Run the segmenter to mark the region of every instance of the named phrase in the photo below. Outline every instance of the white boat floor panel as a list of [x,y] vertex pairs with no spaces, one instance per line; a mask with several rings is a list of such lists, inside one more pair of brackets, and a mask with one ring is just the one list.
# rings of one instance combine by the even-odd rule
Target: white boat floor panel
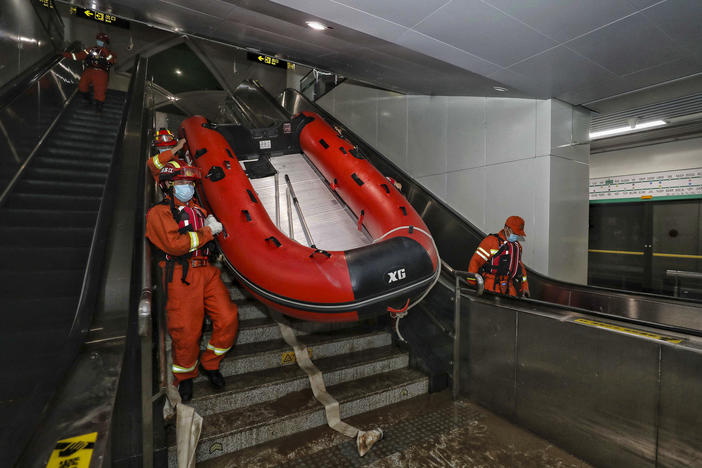
[[[334,195],[304,155],[297,153],[271,158],[271,162],[279,174],[280,231],[289,236],[286,195],[286,185],[284,177],[287,173],[290,179],[313,239],[318,248],[326,250],[347,250],[371,244],[372,240],[365,230],[359,231],[357,227],[357,220],[349,208]],[[274,177],[252,179],[251,183],[271,219],[275,222],[275,186]],[[301,223],[292,205],[293,235],[294,240],[304,245],[308,245]]]

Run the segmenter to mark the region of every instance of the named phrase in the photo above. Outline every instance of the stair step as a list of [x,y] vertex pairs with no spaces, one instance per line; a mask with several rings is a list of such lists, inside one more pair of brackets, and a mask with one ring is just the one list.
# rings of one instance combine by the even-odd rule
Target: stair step
[[231,301],[238,301],[243,300],[249,298],[246,294],[243,289],[236,285],[233,285],[225,283],[230,294]]
[[98,211],[61,211],[34,209],[27,209],[12,208],[0,210],[0,219],[3,219],[3,224],[10,226],[30,226],[55,227],[93,227],[96,222]]
[[79,159],[86,159],[101,162],[109,162],[112,158],[112,151],[106,152],[93,152],[89,150],[63,147],[59,146],[49,146],[41,149],[41,154],[54,157],[63,157]]
[[79,298],[77,294],[73,296],[37,297],[24,298],[20,299],[15,298],[5,299],[3,303],[2,323],[5,330],[21,330],[29,328],[42,330],[63,329],[72,324]]
[[0,298],[7,299],[15,299],[28,298],[40,296],[56,296],[72,294],[79,295],[81,289],[84,272],[84,269],[75,269],[69,270],[42,271],[0,271]]
[[43,227],[22,227],[0,226],[0,245],[7,246],[23,246],[30,247],[34,246],[57,247],[85,247],[90,245],[93,232],[93,228]]
[[[284,367],[253,372],[236,376],[230,376],[225,379],[227,386],[222,390],[214,390],[208,382],[202,381],[194,385],[194,398],[190,404],[203,416],[278,399],[289,393],[309,388],[308,376],[294,363],[292,364]],[[408,367],[409,355],[391,346],[386,346],[327,358],[315,360],[316,366],[323,372],[325,385],[329,386],[377,374]]]
[[13,208],[69,210],[98,210],[101,202],[101,198],[97,197],[70,195],[48,195],[21,192],[17,193],[12,193],[8,198],[6,207]]
[[85,123],[79,123],[74,120],[61,124],[58,128],[57,132],[63,136],[76,136],[89,139],[97,139],[95,138],[105,139],[112,141],[116,139],[119,129],[119,127],[105,125],[103,124],[96,124],[90,121],[85,121]]
[[[207,416],[204,418],[202,432],[197,451],[197,461],[201,461],[326,424],[323,407],[314,399],[310,390],[296,391],[276,400]],[[427,393],[428,389],[428,378],[419,372],[408,369],[401,369],[328,387],[328,392],[339,401],[342,419]],[[169,466],[175,466],[176,451],[175,446],[175,430],[170,430],[169,435]]]
[[35,193],[55,195],[84,195],[97,197],[101,197],[104,189],[104,184],[100,183],[92,183],[76,181],[48,180],[24,179],[17,184],[17,189],[26,193]]
[[99,172],[106,172],[109,170],[111,158],[106,158],[103,160],[97,160],[94,158],[78,158],[41,156],[37,156],[32,163],[34,168],[35,167],[61,169],[80,169]]
[[5,246],[0,246],[0,258],[11,258],[16,260],[12,263],[4,267],[0,264],[0,271],[6,271],[11,270],[20,272],[27,271],[35,271],[39,269],[47,271],[85,269],[89,252],[89,246],[82,247],[67,247],[55,248],[40,246],[11,247]]
[[242,299],[235,301],[238,308],[238,317],[240,321],[255,319],[260,319],[267,318],[266,310],[264,305],[257,301],[252,300],[248,299]]
[[107,173],[74,169],[63,169],[41,168],[30,167],[24,175],[26,178],[33,179],[58,181],[84,182],[103,185],[107,177]]
[[[220,363],[220,370],[224,376],[236,375],[261,370],[278,368],[289,364],[292,350],[282,339],[273,341],[252,343],[234,346],[225,356]],[[302,340],[307,346],[313,359],[318,359],[350,353],[358,350],[376,348],[390,345],[392,340],[390,333],[383,331],[368,331],[356,329],[352,330],[342,330],[322,335],[308,335]]]

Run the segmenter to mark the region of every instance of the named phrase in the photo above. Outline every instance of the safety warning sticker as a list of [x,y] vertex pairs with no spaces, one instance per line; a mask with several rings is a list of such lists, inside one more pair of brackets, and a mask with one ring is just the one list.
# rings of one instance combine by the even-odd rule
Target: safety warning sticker
[[55,446],[46,468],[88,468],[90,463],[98,433],[94,432],[58,441]]
[[[296,362],[296,357],[294,351],[286,351],[288,352],[283,352],[281,355],[281,365],[286,365],[295,364]],[[312,348],[308,347],[307,346],[307,350],[309,357],[310,355],[310,360],[312,357]]]
[[686,341],[683,339],[666,336],[640,330],[615,325],[603,322],[602,322],[579,318],[574,320],[575,322],[600,328],[603,328],[619,332],[643,337],[669,343],[677,344]]

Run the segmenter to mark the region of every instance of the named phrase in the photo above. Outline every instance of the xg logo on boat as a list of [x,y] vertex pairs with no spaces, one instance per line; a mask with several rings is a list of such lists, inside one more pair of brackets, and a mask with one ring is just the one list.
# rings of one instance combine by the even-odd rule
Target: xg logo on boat
[[388,272],[387,283],[389,284],[402,280],[406,278],[406,276],[405,267],[400,269]]

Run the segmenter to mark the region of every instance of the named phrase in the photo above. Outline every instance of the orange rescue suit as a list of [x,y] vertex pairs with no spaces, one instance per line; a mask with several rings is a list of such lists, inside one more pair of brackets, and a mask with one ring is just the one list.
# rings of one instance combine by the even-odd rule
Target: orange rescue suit
[[[200,353],[200,340],[205,312],[211,318],[213,325],[212,335],[200,359],[203,369],[216,370],[225,353],[233,346],[238,327],[237,307],[231,300],[229,294],[220,277],[220,272],[218,268],[209,264],[206,257],[193,257],[188,260],[187,283],[182,281],[182,265],[175,263],[171,282],[166,283],[168,300],[166,306],[168,330],[173,342],[173,362],[174,386],[184,380],[198,376],[198,357]],[[168,204],[158,204],[150,209],[147,215],[146,237],[160,250],[173,257],[180,257],[200,249],[214,239],[210,229],[206,225],[195,231],[197,241],[188,233],[179,232],[179,226],[172,214]],[[174,198],[176,208],[183,206],[197,207],[206,215],[205,210],[199,207],[191,199],[186,205]],[[148,164],[153,174],[158,175],[158,171],[151,158]],[[172,151],[161,153],[166,161],[173,157]],[[160,264],[166,282],[165,260]]]
[[109,74],[108,70],[95,65],[96,61],[89,61],[85,59],[93,52],[105,62],[111,65],[115,63],[116,58],[114,53],[105,47],[96,47],[89,49],[85,49],[77,53],[69,52],[64,53],[63,56],[75,60],[86,60],[86,64],[86,67],[81,76],[78,87],[81,93],[88,93],[91,83],[94,91],[94,99],[99,102],[104,102],[106,97],[106,92],[108,84]]
[[[472,273],[478,273],[480,269],[499,249],[502,244],[507,241],[503,230],[498,233],[499,241],[494,235],[490,235],[484,238],[471,258],[469,264],[468,271]],[[514,282],[502,277],[499,284],[495,284],[496,278],[494,274],[484,274],[484,287],[485,291],[494,291],[503,294],[507,294],[511,296],[517,296],[521,294],[529,293],[529,288],[525,269],[523,264],[520,260],[520,265],[522,274],[521,281],[521,291],[517,291]],[[473,280],[468,280],[472,285],[476,282]]]

